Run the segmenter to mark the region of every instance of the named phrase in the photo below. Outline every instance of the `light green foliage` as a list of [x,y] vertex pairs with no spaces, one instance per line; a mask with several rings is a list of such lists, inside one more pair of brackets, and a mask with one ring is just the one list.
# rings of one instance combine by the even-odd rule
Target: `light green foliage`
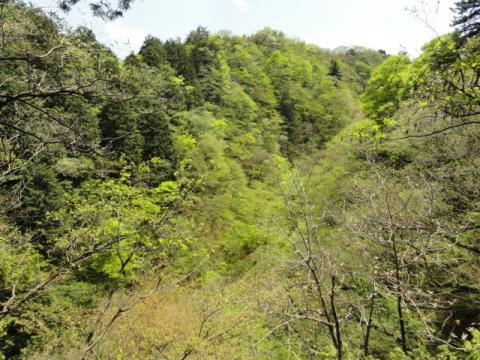
[[23,235],[14,227],[2,221],[0,224],[0,251],[2,255],[2,261],[0,269],[0,279],[2,289],[7,289],[15,285],[17,292],[25,291],[31,284],[35,282],[42,273],[47,268],[47,264],[39,253],[33,247],[28,241],[28,235]]
[[408,82],[410,59],[404,55],[398,55],[390,57],[374,70],[372,76],[369,80],[364,94],[362,95],[363,109],[369,118],[381,124],[385,118],[390,118],[398,110],[401,101],[406,99],[409,95],[409,86]]
[[[200,26],[183,40],[147,37],[139,52],[121,61],[97,41],[89,29],[66,30],[40,11],[18,4],[2,7],[2,58],[0,62],[0,234],[0,358],[23,359],[77,358],[84,348],[86,358],[153,359],[158,357],[204,359],[339,359],[339,344],[330,330],[342,332],[342,359],[376,359],[478,359],[478,301],[479,169],[477,129],[462,125],[478,123],[479,42],[475,35],[461,43],[448,34],[428,43],[419,57],[411,62],[406,55],[388,56],[384,52],[356,47],[323,50],[268,28],[250,36],[236,36],[226,32],[213,35]],[[156,278],[161,280],[158,294],[147,297]],[[365,345],[369,315],[372,319],[368,350]],[[448,135],[441,130],[447,126],[457,130]],[[392,141],[414,134],[411,141]],[[403,345],[400,322],[406,331]]]
[[94,168],[94,163],[89,159],[83,158],[62,158],[57,161],[54,167],[56,172],[61,175],[67,178],[77,179],[85,177],[92,172]]
[[[166,206],[176,201],[177,197],[177,185],[173,182],[162,182],[158,187],[151,189],[136,188],[129,185],[129,176],[128,170],[123,172],[123,178],[119,181],[112,180],[99,182],[95,181],[86,182],[79,190],[72,194],[65,207],[59,211],[49,214],[49,220],[59,223],[64,230],[56,238],[55,246],[59,251],[66,252],[68,257],[74,257],[90,247],[112,242],[111,249],[98,254],[94,254],[91,259],[84,264],[78,276],[86,276],[85,280],[107,285],[111,282],[118,282],[122,283],[131,281],[136,272],[150,266],[155,259],[167,259],[180,244],[168,236],[168,224],[165,218],[167,210]],[[71,238],[75,238],[75,249],[70,249],[72,245]]]

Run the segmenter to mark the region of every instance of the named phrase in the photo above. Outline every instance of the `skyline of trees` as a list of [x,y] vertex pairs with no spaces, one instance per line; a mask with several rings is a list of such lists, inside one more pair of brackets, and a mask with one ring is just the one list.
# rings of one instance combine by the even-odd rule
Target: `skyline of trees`
[[[65,30],[51,17],[29,5],[0,3],[0,205],[0,359],[228,359],[480,359],[479,245],[480,223],[479,155],[480,43],[477,33],[452,33],[430,40],[416,59],[358,47],[327,50],[288,37],[280,31],[267,28],[247,37],[226,33],[211,34],[204,26],[193,29],[185,39],[163,40],[148,35],[140,50],[121,61],[86,28]],[[102,8],[100,16],[117,16],[114,8]],[[129,10],[127,1],[118,9]]]

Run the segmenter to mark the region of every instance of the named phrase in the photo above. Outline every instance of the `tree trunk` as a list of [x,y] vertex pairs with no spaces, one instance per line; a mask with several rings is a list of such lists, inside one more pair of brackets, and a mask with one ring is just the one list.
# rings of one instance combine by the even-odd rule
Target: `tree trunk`
[[335,303],[335,276],[332,276],[331,280],[332,280],[331,290],[330,297],[330,304],[335,327],[335,335],[337,346],[337,356],[338,360],[342,360],[343,356],[343,344],[341,336],[341,332],[340,323],[337,315]]
[[371,298],[369,313],[369,317],[368,317],[366,333],[364,341],[364,355],[368,357],[369,349],[369,345],[370,333],[372,325],[373,314],[375,297],[375,285],[374,283],[374,288],[372,293]]
[[403,315],[402,303],[400,271],[400,267],[397,249],[395,234],[391,232],[391,236],[392,247],[394,255],[395,269],[396,286],[397,298],[397,311],[398,317],[401,336],[402,349],[405,354],[407,351],[407,344],[405,327],[405,323]]

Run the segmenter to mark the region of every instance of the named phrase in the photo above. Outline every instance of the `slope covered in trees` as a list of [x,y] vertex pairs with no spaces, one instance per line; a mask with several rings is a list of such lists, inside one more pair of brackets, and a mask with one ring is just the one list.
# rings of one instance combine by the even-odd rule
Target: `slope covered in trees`
[[[200,26],[184,39],[146,38],[139,52],[120,60],[87,29],[68,30],[39,10],[20,4],[2,3],[0,13],[2,47],[0,74],[0,358],[11,359],[408,359],[478,359],[480,342],[479,247],[479,44],[476,33],[463,31],[432,40],[416,60],[358,47],[327,50],[292,39],[270,28],[246,37],[223,32],[213,35]],[[117,8],[93,7],[99,16],[116,17],[130,6],[127,0]],[[74,6],[78,1],[63,1],[62,7]]]

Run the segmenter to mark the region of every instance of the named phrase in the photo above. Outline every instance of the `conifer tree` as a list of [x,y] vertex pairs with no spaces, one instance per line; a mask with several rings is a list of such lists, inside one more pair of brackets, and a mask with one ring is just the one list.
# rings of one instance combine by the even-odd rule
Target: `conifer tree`
[[480,32],[480,0],[460,0],[455,2],[455,6],[452,10],[456,15],[453,20],[452,25],[456,27],[457,32],[459,33],[460,39],[464,39],[472,37],[478,35]]

